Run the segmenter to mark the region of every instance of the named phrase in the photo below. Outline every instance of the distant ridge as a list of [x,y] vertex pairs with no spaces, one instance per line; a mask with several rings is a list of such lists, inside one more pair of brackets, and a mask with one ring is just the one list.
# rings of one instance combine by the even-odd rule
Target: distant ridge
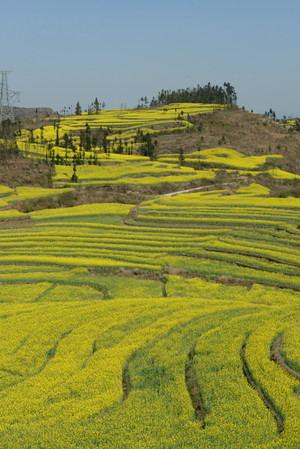
[[16,119],[21,119],[19,120],[28,119],[35,118],[35,117],[39,118],[43,118],[52,116],[56,115],[53,109],[47,107],[29,108],[13,107],[14,114]]

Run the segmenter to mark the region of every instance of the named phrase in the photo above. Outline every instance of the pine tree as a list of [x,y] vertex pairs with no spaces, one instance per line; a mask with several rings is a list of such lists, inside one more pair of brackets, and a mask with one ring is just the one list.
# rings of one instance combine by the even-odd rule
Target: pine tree
[[99,108],[100,104],[96,96],[94,103],[94,105],[96,113],[100,112],[99,111]]
[[44,142],[44,129],[42,125],[40,128],[40,138],[42,145]]
[[91,130],[89,125],[86,121],[85,138],[85,145],[84,147],[86,151],[91,151]]
[[76,173],[76,162],[74,159],[73,164],[73,173],[71,178],[71,182],[76,182],[74,183],[78,182],[78,177]]
[[80,106],[79,100],[76,104],[75,109],[75,114],[77,115],[81,115],[82,111],[81,104]]
[[59,122],[57,122],[56,127],[56,140],[55,142],[56,146],[59,146]]
[[181,167],[185,159],[184,156],[183,149],[184,148],[180,147],[179,152],[179,156],[178,158],[180,167]]

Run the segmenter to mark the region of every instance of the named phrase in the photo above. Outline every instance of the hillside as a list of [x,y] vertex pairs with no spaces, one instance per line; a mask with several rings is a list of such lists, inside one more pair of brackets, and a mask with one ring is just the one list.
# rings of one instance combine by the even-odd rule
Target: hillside
[[[57,125],[51,120],[27,120],[21,136],[17,138],[17,145],[25,160],[36,158],[45,160],[51,158],[53,166],[56,161],[57,182],[69,182],[72,175],[67,165],[84,163],[84,172],[90,171],[90,176],[86,173],[82,176],[83,167],[78,165],[80,191],[77,204],[92,201],[92,195],[86,191],[82,194],[83,183],[94,184],[94,192],[101,200],[128,202],[137,203],[147,195],[170,192],[205,185],[214,185],[218,188],[224,183],[236,183],[242,185],[251,183],[250,175],[255,176],[257,181],[271,189],[272,195],[299,196],[299,163],[300,133],[294,130],[293,126],[280,123],[235,107],[229,108],[208,105],[186,104],[175,104],[168,107],[102,111],[98,114],[61,117],[59,124],[60,147],[56,145],[57,135]],[[118,179],[118,169],[112,167],[105,173],[104,166],[119,165],[122,173],[126,176],[127,169],[121,170],[122,164],[126,163],[136,168],[134,177],[150,175],[159,176],[154,170],[145,170],[137,164],[143,165],[149,158],[140,155],[143,144],[154,148],[155,157],[159,162],[168,163],[160,171],[158,182],[139,182],[133,178],[130,185],[130,177],[120,186],[110,183],[105,188],[99,185],[100,180],[110,179],[113,172]],[[8,163],[2,173],[2,182],[12,186],[23,184],[22,168],[18,170],[15,163],[10,167]],[[184,160],[180,171],[174,171],[174,164],[178,164],[180,148],[183,150]],[[89,141],[95,141],[94,147],[84,148],[87,144],[86,126],[89,122],[90,129]],[[47,178],[48,168],[40,165],[38,169],[42,179]],[[45,181],[32,176],[32,185],[46,186]],[[191,176],[184,178],[177,175],[183,172],[184,167],[190,167],[197,170],[185,172]],[[150,137],[148,143],[143,143],[139,130]],[[239,155],[241,166],[230,155],[233,150]],[[95,164],[104,168],[95,170],[86,165]],[[83,139],[84,161],[80,149],[80,139]],[[109,153],[105,153],[103,144],[105,138]],[[213,152],[219,157],[207,157],[208,152]],[[263,161],[253,165],[251,158]],[[31,185],[28,178],[23,185]],[[67,149],[63,137],[67,136]],[[177,177],[164,176],[172,173]],[[215,170],[214,175],[208,170]],[[68,176],[60,176],[68,172]],[[249,172],[251,166],[255,167]]]
[[20,157],[15,157],[12,159],[0,160],[0,184],[12,187],[21,186],[33,186],[50,187],[52,186],[51,169],[44,161],[40,160],[35,161]]
[[[52,449],[160,449],[205,448],[298,449],[300,436],[300,350],[300,222],[299,175],[287,165],[296,154],[299,135],[281,125],[238,109],[223,110],[223,105],[179,104],[154,109],[116,110],[62,118],[60,123],[44,120],[44,128],[21,129],[15,142],[2,139],[0,154],[0,447],[11,449],[39,448]],[[267,136],[278,148],[262,152]],[[286,153],[282,148],[283,141],[290,142]]]
[[[300,146],[300,133],[293,130],[291,126],[283,124],[239,108],[231,108],[221,111],[215,111],[211,114],[203,115],[192,117],[192,121],[196,127],[190,128],[184,133],[173,134],[164,134],[158,137],[159,149],[159,153],[178,153],[181,146],[185,153],[195,151],[199,145],[201,149],[221,147],[230,148],[237,150],[247,156],[255,156],[265,154],[280,154],[284,157],[276,166],[295,174],[300,174],[300,160],[299,156]],[[197,131],[200,124],[201,131]]]
[[13,107],[14,114],[16,119],[21,120],[26,120],[38,118],[38,119],[42,119],[48,117],[54,116],[56,114],[55,113],[52,108],[45,107],[29,108],[17,107]]

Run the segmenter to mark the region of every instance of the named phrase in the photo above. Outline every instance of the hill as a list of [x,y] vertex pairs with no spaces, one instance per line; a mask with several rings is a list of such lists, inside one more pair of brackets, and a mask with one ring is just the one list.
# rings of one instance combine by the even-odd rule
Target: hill
[[[54,449],[88,448],[159,449],[205,448],[298,449],[300,436],[300,353],[298,344],[300,329],[300,221],[299,174],[284,169],[297,145],[298,133],[239,109],[224,109],[224,105],[176,104],[153,109],[114,110],[31,123],[32,129],[17,130],[16,141],[8,139],[9,128],[2,129],[0,173],[0,446],[9,449],[39,448]],[[253,153],[254,146],[267,139],[266,128],[270,139],[282,139],[276,152]],[[288,157],[280,144],[291,135]]]
[[[144,108],[125,110],[110,110],[76,116],[67,116],[55,121],[47,119],[26,121],[26,129],[22,129],[22,135],[17,137],[17,145],[23,156],[31,158],[50,159],[60,173],[68,173],[67,177],[59,175],[60,182],[68,182],[72,176],[69,169],[60,170],[61,166],[76,164],[80,173],[79,185],[94,183],[99,198],[120,201],[122,196],[130,195],[130,202],[139,202],[145,195],[163,193],[191,188],[213,183],[218,189],[222,183],[234,182],[243,185],[250,182],[249,175],[255,176],[257,181],[271,189],[272,195],[298,196],[300,194],[298,177],[300,170],[298,153],[300,145],[300,135],[291,124],[284,124],[235,107],[225,108],[221,105],[183,104],[175,104],[156,108]],[[182,151],[184,160],[180,163],[182,173],[185,166],[195,168],[189,172],[189,178],[184,179],[178,176],[180,171],[176,173],[176,178],[162,177],[164,169],[160,170],[160,182],[151,183],[134,181],[130,184],[130,179],[121,187],[115,184],[103,189],[95,180],[104,180],[106,175],[86,167],[85,171],[90,170],[90,176],[85,172],[83,181],[81,164],[109,166],[124,164],[141,164],[148,159],[145,155],[164,163],[166,174],[170,173],[171,164],[179,164],[179,152]],[[15,174],[9,175],[9,165],[5,170],[7,180],[15,178]],[[143,176],[151,174],[151,170],[142,170]],[[140,169],[137,165],[135,177],[139,176]],[[234,161],[234,150],[239,159]],[[107,197],[107,190],[113,193]],[[87,202],[90,195],[84,195]],[[115,168],[108,171],[117,173]],[[126,176],[126,168],[122,173]],[[139,195],[132,195],[134,191]]]
[[276,166],[295,174],[300,174],[300,160],[299,156],[300,140],[300,133],[293,130],[293,127],[267,118],[236,107],[232,107],[224,110],[216,111],[210,114],[206,114],[192,117],[193,128],[188,128],[184,133],[168,134],[167,133],[157,137],[160,153],[178,153],[181,146],[185,154],[194,151],[200,146],[201,150],[208,148],[215,148],[219,146],[234,149],[248,156],[280,154],[284,157]]
[[45,107],[31,108],[13,107],[14,115],[16,119],[21,120],[25,120],[32,119],[36,118],[41,119],[48,117],[51,117],[55,115],[55,113],[52,108]]

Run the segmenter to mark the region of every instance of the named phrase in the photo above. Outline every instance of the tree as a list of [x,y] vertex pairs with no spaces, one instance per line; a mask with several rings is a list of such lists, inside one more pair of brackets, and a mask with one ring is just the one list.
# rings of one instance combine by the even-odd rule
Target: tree
[[121,139],[119,139],[116,151],[117,154],[123,154],[123,144]]
[[59,119],[56,124],[56,140],[55,142],[56,146],[59,146]]
[[69,143],[69,138],[67,133],[66,132],[63,136],[64,146],[67,150]]
[[31,129],[30,128],[30,132],[29,143],[34,143],[34,136],[33,131],[35,130]]
[[90,151],[91,149],[91,130],[89,125],[87,121],[86,123],[85,134],[85,143],[84,147],[86,151]]
[[77,183],[78,181],[78,177],[76,173],[76,163],[74,160],[73,165],[73,173],[71,178],[71,182]]
[[84,132],[81,128],[80,133],[80,138],[79,149],[81,150],[83,148],[84,136]]
[[198,144],[197,149],[197,166],[199,170],[201,167],[200,158],[200,154],[201,148],[200,144]]
[[53,143],[48,143],[46,146],[46,163],[48,163],[48,160],[52,158],[52,154],[53,150],[52,151],[53,145]]
[[99,111],[99,108],[100,104],[96,96],[94,103],[94,105],[96,113],[100,112]]
[[95,134],[92,138],[92,147],[95,149],[97,146],[98,140],[98,136],[96,135]]
[[223,87],[224,85],[225,91],[225,99],[226,103],[231,105],[236,103],[237,98],[234,87],[228,82],[224,82]]
[[102,141],[102,144],[104,153],[107,153],[108,149],[107,135],[105,131]]
[[178,158],[180,167],[181,167],[185,159],[184,156],[183,149],[181,146],[179,150],[179,154]]
[[269,112],[265,112],[265,115],[269,118],[275,120],[276,118],[276,114],[274,109],[273,111],[271,107],[269,110]]
[[148,133],[145,135],[142,134],[142,130],[141,132],[141,139],[142,145],[141,143],[140,151],[143,156],[147,156],[151,159],[149,160],[154,160],[155,158],[155,148],[157,144],[157,141],[154,142],[156,143],[152,143],[151,135]]
[[300,132],[300,119],[296,119],[295,122],[295,130],[299,132]]
[[234,87],[228,82],[221,86],[208,84],[204,86],[197,85],[195,88],[189,88],[173,90],[162,90],[158,93],[157,98],[153,97],[150,106],[163,105],[173,103],[205,103],[214,104],[212,103],[221,104],[236,104],[237,98]]
[[75,114],[77,115],[81,115],[82,111],[81,104],[80,106],[79,100],[76,104],[75,109]]
[[13,144],[15,144],[15,131],[16,131],[15,127],[16,123],[13,123],[9,118],[5,120],[3,120],[0,124],[0,139],[4,140],[5,149],[7,150],[8,148],[8,144],[9,142]]

